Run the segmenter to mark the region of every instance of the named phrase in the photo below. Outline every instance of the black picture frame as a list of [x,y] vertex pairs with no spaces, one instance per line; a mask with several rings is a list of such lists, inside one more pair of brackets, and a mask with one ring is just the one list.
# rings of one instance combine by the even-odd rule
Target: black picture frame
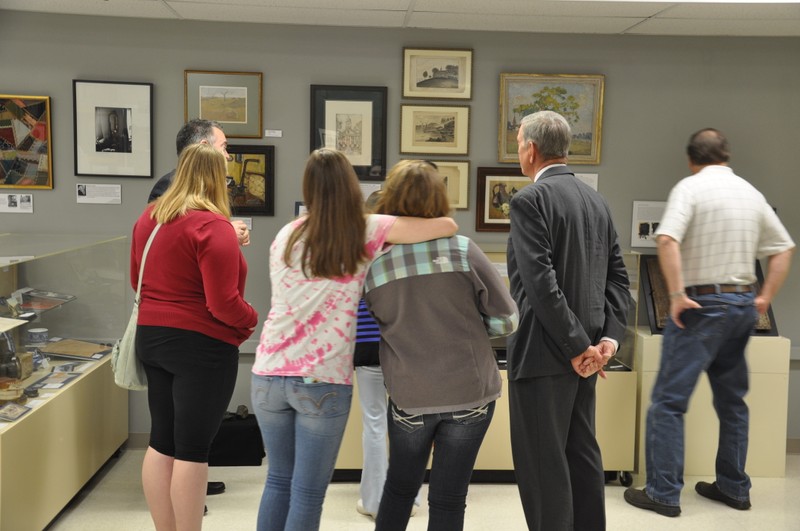
[[[670,302],[666,282],[661,271],[657,255],[642,255],[640,262],[640,273],[642,296],[646,308],[651,334],[661,335],[669,318],[669,308]],[[754,328],[751,332],[751,336],[775,336],[779,335],[773,312],[771,304],[765,315],[760,315]],[[755,265],[758,289],[763,284],[764,278],[760,263],[756,260]]]
[[360,181],[381,181],[385,179],[386,173],[387,87],[379,86],[310,85],[311,102],[310,151],[325,147],[335,148],[344,153],[353,166]]
[[532,183],[531,179],[523,174],[519,166],[516,167],[477,167],[476,221],[475,230],[479,232],[510,232],[509,202],[512,196],[523,187]]
[[232,212],[233,216],[251,215],[274,216],[275,194],[274,186],[275,180],[275,146],[241,145],[228,145],[227,150],[231,158],[227,164],[228,172],[228,188],[231,198]]
[[75,176],[128,177],[153,178],[153,83],[81,80],[73,80],[74,156]]

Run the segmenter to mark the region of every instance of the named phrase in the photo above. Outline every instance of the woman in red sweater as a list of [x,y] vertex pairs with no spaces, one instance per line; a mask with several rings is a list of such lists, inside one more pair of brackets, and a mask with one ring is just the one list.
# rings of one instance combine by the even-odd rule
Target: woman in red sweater
[[131,255],[131,285],[136,288],[144,246],[156,225],[162,224],[150,247],[144,268],[136,342],[137,355],[144,365],[148,381],[148,401],[152,424],[149,444],[142,467],[142,479],[146,499],[157,530],[199,530],[201,526],[208,473],[208,455],[211,442],[218,429],[233,393],[238,367],[238,346],[251,335],[258,314],[243,298],[247,268],[230,221],[230,209],[225,180],[226,168],[224,156],[209,145],[197,144],[186,148],[181,155],[173,183],[163,196],[147,207],[134,226]]

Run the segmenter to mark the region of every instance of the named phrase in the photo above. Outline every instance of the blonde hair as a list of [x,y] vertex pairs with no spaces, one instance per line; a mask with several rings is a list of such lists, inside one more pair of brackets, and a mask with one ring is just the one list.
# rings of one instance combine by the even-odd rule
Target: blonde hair
[[231,214],[229,197],[226,184],[226,164],[225,157],[209,144],[195,144],[186,147],[181,153],[173,181],[165,193],[155,201],[151,217],[160,223],[166,223],[186,214],[190,210],[203,210],[213,212],[229,218]]
[[404,160],[397,163],[390,171],[376,207],[378,213],[400,216],[411,216],[425,218],[434,218],[448,216],[451,210],[444,180],[435,167],[431,163],[421,160]]
[[365,247],[366,223],[363,196],[353,167],[343,154],[333,149],[325,148],[313,151],[307,162],[303,178],[303,195],[307,212],[305,221],[294,229],[288,240],[282,259],[290,266],[292,249],[297,242],[303,240],[303,249],[300,264],[306,275],[330,279],[355,274],[360,266],[368,257]]

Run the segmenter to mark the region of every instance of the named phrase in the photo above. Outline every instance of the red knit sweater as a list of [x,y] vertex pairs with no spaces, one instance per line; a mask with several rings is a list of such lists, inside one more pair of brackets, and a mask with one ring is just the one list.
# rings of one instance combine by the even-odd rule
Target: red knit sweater
[[[139,325],[163,326],[195,331],[237,346],[249,337],[257,322],[257,312],[243,299],[247,268],[246,263],[239,248],[235,232],[231,224],[223,216],[206,211],[189,211],[187,214],[162,226],[151,245],[145,266],[138,320]],[[149,206],[134,225],[131,250],[130,273],[132,288],[136,290],[140,262],[145,244],[156,223],[149,215],[153,206]]]

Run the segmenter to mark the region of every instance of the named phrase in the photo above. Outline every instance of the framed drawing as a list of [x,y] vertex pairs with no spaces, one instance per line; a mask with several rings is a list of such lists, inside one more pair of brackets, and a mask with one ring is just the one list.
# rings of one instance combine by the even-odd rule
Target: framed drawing
[[400,154],[426,154],[467,155],[469,142],[469,106],[401,105],[401,137]]
[[240,145],[228,145],[227,150],[232,159],[227,163],[228,177],[228,189],[230,193],[233,215],[237,216],[245,214],[270,216],[274,216],[274,171],[275,165],[274,146]]
[[443,177],[447,188],[448,198],[453,209],[468,209],[469,174],[469,161],[434,160],[436,161],[430,161],[438,166],[438,171]]
[[53,189],[51,128],[50,111],[50,96],[0,95],[0,188],[12,188]]
[[222,125],[227,138],[263,138],[262,121],[262,72],[223,72],[184,70],[184,99],[185,103],[184,114],[185,121],[198,118],[217,121]]
[[153,172],[153,84],[78,80],[73,80],[74,152],[75,176],[143,177],[151,179]]
[[477,199],[476,232],[510,232],[510,201],[514,194],[532,182],[530,178],[522,174],[520,168],[502,167],[477,167]]
[[387,171],[386,161],[387,87],[374,86],[311,85],[311,105],[310,150],[326,147],[336,149],[344,153],[353,166],[360,180],[384,180]]
[[631,234],[631,247],[642,247],[657,248],[655,233],[658,227],[660,220],[664,213],[667,203],[662,201],[634,201],[633,204]]
[[403,98],[451,99],[471,99],[472,61],[473,50],[467,49],[437,49],[403,48]]
[[566,118],[572,129],[572,140],[569,152],[569,163],[574,164],[599,164],[600,160],[604,83],[604,75],[557,75],[500,73],[500,101],[498,147],[498,161],[517,163],[518,159],[517,134],[521,119],[526,115],[543,110],[549,110],[557,112]]

